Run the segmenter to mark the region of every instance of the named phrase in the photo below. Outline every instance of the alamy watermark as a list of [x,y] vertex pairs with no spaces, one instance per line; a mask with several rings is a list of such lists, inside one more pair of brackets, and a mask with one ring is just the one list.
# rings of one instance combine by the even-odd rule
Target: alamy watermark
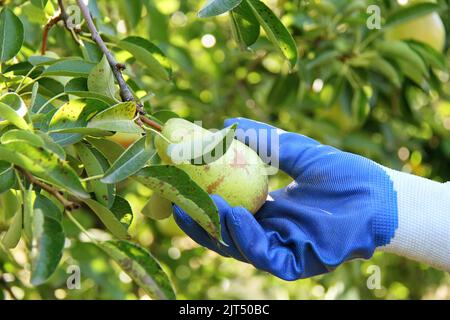
[[67,22],[67,27],[71,29],[76,29],[80,28],[82,21],[82,16],[80,8],[76,5],[69,5],[65,10],[67,15],[66,24]]
[[377,5],[371,5],[367,7],[366,13],[369,15],[366,22],[366,25],[369,30],[377,30],[381,29],[381,8]]
[[368,289],[371,290],[378,290],[382,288],[381,283],[381,269],[379,266],[375,265],[370,265],[367,269],[367,271],[370,275],[367,280],[366,283]]
[[68,277],[66,283],[67,288],[70,290],[77,290],[81,289],[81,270],[79,266],[77,265],[70,265],[67,269],[66,271],[69,276]]

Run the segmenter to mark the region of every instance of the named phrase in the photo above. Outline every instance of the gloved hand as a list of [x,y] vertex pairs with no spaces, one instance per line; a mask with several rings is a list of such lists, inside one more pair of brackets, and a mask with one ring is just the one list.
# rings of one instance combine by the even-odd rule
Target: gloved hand
[[[225,126],[238,122],[238,129],[255,129],[259,133],[263,130],[278,130],[279,148],[271,151],[279,156],[280,168],[295,180],[285,188],[272,192],[266,203],[254,216],[242,207],[230,207],[220,196],[212,196],[219,210],[223,239],[228,246],[221,245],[211,238],[203,229],[178,207],[174,206],[174,218],[181,228],[198,243],[225,256],[229,256],[251,264],[258,268],[269,272],[285,280],[304,278],[328,272],[347,260],[355,258],[370,258],[376,247],[388,244],[393,236],[397,225],[397,201],[393,183],[383,167],[366,158],[323,145],[314,140],[302,135],[283,131],[268,125],[246,119],[239,118],[226,120]],[[258,135],[258,139],[267,139],[257,143],[258,147],[271,148],[270,134]],[[245,143],[245,138],[241,132],[236,137]]]

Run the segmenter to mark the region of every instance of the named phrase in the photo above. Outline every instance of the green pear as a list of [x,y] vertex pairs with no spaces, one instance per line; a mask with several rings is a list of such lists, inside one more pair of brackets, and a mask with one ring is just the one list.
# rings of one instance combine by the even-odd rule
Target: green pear
[[162,197],[155,193],[153,194],[147,203],[142,210],[143,215],[156,220],[162,220],[170,217],[172,213],[172,203],[168,200]]
[[263,205],[266,200],[268,192],[268,179],[264,163],[256,153],[244,144],[237,140],[233,140],[227,152],[221,157],[216,160],[204,165],[195,165],[185,162],[178,164],[174,164],[171,158],[167,153],[169,142],[176,143],[185,142],[199,137],[199,135],[212,135],[213,133],[195,124],[180,118],[172,118],[166,122],[161,133],[165,138],[157,136],[155,140],[155,144],[159,155],[163,162],[175,165],[184,171],[201,187],[210,194],[215,194],[219,195],[223,198],[232,206],[242,206],[254,214]]

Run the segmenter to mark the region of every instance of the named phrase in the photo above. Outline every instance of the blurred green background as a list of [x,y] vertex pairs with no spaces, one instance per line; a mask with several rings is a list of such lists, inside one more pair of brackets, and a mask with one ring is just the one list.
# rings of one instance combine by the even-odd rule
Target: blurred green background
[[[425,82],[418,85],[410,71],[392,61],[399,76],[400,86],[393,85],[390,80],[366,65],[361,66],[354,59],[375,48],[377,42],[390,36],[386,32],[366,29],[368,5],[375,4],[381,8],[382,21],[402,6],[396,1],[350,1],[330,0],[326,1],[274,0],[265,1],[277,14],[292,33],[298,45],[300,58],[297,67],[290,73],[288,65],[263,34],[249,51],[242,51],[233,39],[229,19],[226,15],[210,19],[199,19],[196,14],[204,2],[195,0],[91,0],[88,4],[104,37],[138,35],[156,43],[169,57],[174,71],[172,83],[163,83],[153,80],[144,69],[134,64],[128,53],[115,50],[116,59],[128,63],[126,75],[134,81],[140,95],[149,99],[153,110],[169,109],[190,120],[202,120],[206,128],[220,128],[226,117],[243,116],[270,123],[290,131],[300,132],[327,144],[368,157],[386,166],[440,181],[450,181],[450,85],[448,69],[434,68]],[[389,254],[377,253],[371,260],[349,262],[327,275],[291,282],[283,281],[243,263],[221,257],[197,245],[180,231],[172,219],[157,222],[143,217],[140,213],[152,191],[134,183],[123,184],[120,191],[133,205],[135,216],[130,232],[134,239],[147,248],[159,259],[173,280],[179,299],[420,299],[425,298],[450,299],[450,276],[433,268]],[[27,284],[29,272],[9,263],[4,263],[2,275],[19,299],[145,299],[145,294],[92,244],[68,240],[63,262],[49,282],[36,288]],[[32,1],[1,1],[14,10],[24,23],[26,39],[21,55],[30,55],[39,49],[43,26],[54,11],[51,1],[44,11],[35,8]],[[450,29],[449,1],[439,1],[441,20],[423,20],[426,15],[409,22],[419,23],[406,29],[423,31],[432,44],[450,61],[449,41]],[[50,33],[48,49],[62,56],[80,55],[79,49],[63,27],[56,27]],[[66,289],[67,267],[73,264],[81,266],[81,290]],[[381,288],[373,290],[366,288],[371,264],[381,268]],[[93,217],[79,212],[78,216],[89,230],[100,237],[107,236]],[[271,188],[279,188],[290,181],[281,174],[271,178]],[[29,262],[19,246],[12,253],[22,267]],[[69,237],[79,237],[77,229],[67,221],[65,227]],[[133,136],[115,137],[124,143]],[[439,37],[445,40],[445,49],[440,48]],[[85,44],[89,49],[92,45],[86,36]]]

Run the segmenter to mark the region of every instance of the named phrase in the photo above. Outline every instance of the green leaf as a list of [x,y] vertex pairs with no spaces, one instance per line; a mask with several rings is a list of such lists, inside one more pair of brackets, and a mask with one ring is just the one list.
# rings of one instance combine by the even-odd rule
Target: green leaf
[[102,182],[107,184],[111,184],[119,182],[134,174],[141,169],[142,169],[155,153],[155,150],[150,146],[146,146],[146,137],[144,136],[138,140],[131,145],[114,163],[105,174],[101,181]]
[[167,154],[175,164],[185,163],[187,161],[194,165],[204,165],[215,161],[225,154],[233,141],[237,124],[231,126],[223,129],[215,133],[199,135],[179,143],[173,143],[168,145]]
[[58,76],[79,77],[88,77],[91,71],[96,65],[93,63],[81,60],[73,60],[66,60],[60,61],[49,66],[42,74],[42,76]]
[[322,52],[316,57],[311,61],[307,63],[306,68],[307,70],[311,70],[315,68],[320,67],[334,60],[342,54],[339,51],[335,50],[329,50]]
[[76,56],[59,58],[56,54],[52,53],[52,54],[48,53],[45,55],[34,55],[29,57],[28,60],[31,64],[38,67],[41,66],[47,66],[55,64],[60,62],[67,61],[83,61],[80,57]]
[[410,64],[405,61],[402,60],[398,60],[397,63],[401,72],[407,77],[413,81],[418,85],[421,87],[424,85],[424,81],[425,79],[422,73],[418,69],[414,68],[412,68]]
[[398,64],[403,63],[408,66],[408,69],[415,70],[419,73],[427,77],[428,75],[428,70],[424,62],[420,56],[406,43],[402,41],[396,41],[392,40],[390,41],[383,41],[377,44],[377,48],[380,53],[387,58],[394,59]]
[[401,88],[401,80],[399,75],[397,71],[391,63],[382,57],[376,52],[372,51],[368,51],[356,57],[349,60],[349,63],[351,66],[365,68],[373,71],[383,75],[386,79],[390,81],[394,84],[396,88]]
[[61,160],[65,160],[66,156],[65,150],[58,144],[53,141],[49,135],[43,132],[37,130],[36,134],[42,139],[43,143],[43,147],[50,152],[56,154]]
[[31,3],[35,6],[40,8],[43,9],[45,8],[48,1],[49,0],[31,0]]
[[358,122],[359,123],[363,123],[366,119],[370,111],[370,107],[368,101],[368,99],[365,93],[362,89],[357,89],[354,93],[351,104],[352,108],[352,113],[355,118]]
[[109,105],[113,105],[117,103],[117,100],[109,97],[98,92],[93,92],[89,91],[88,86],[88,79],[80,77],[82,78],[73,78],[65,85],[64,90],[65,92],[78,97],[87,98],[97,99],[103,101]]
[[127,200],[119,196],[116,196],[115,199],[113,206],[112,205],[111,210],[119,221],[128,229],[130,226],[133,220],[133,213],[130,205]]
[[67,161],[69,165],[77,174],[79,177],[83,173],[84,169],[83,165],[79,159],[77,158],[76,158],[70,154],[67,154],[66,157],[67,157]]
[[[77,128],[82,128],[86,127],[91,117],[98,112],[107,108],[107,105],[98,100],[93,100],[75,99],[77,100],[72,100],[60,107],[50,120],[48,130],[52,132]],[[51,133],[50,135],[55,142],[63,146],[73,144],[81,140],[86,133],[75,133]]]
[[199,11],[198,16],[202,18],[212,17],[215,16],[220,15],[229,11],[233,9],[239,5],[242,1],[243,0],[208,0],[207,4]]
[[171,74],[171,69],[169,61],[162,51],[155,45],[149,41],[140,37],[132,36],[126,38],[122,40],[118,43],[119,47],[130,52],[136,60],[145,65],[148,69],[149,74],[158,79],[167,81],[170,80]]
[[0,161],[0,194],[1,194],[7,191],[14,186],[16,182],[16,178],[15,173],[13,167],[10,163],[4,161]]
[[[1,113],[3,119],[5,119],[17,127],[23,129],[27,130],[30,128],[29,127],[25,120],[18,115],[15,110],[10,107],[4,103],[0,102],[0,115]],[[1,118],[0,123],[3,122]]]
[[124,21],[125,20],[129,29],[132,29],[137,26],[141,19],[143,4],[141,0],[120,0],[118,3],[120,10],[120,11],[125,17]]
[[9,60],[15,56],[20,50],[23,42],[24,36],[24,31],[22,23],[20,20],[9,8],[4,7],[0,12],[0,62],[5,62]]
[[134,122],[136,111],[136,102],[123,102],[109,108],[101,112],[94,116],[88,124],[88,128],[95,128],[112,131],[118,132],[129,133],[142,133],[142,129]]
[[[28,74],[33,66],[27,61],[23,62],[21,62],[10,65],[5,68],[3,72],[5,74],[11,72],[15,75],[19,75],[24,76]],[[36,77],[40,72],[36,70],[30,74],[29,75],[30,78]]]
[[35,106],[38,95],[39,87],[39,83],[37,82],[35,82],[32,87],[32,93],[30,101],[30,110],[33,110],[34,105]]
[[270,8],[265,5],[264,3],[258,0],[243,0],[248,3],[258,21],[265,31],[270,40],[280,51],[290,63],[292,69],[296,65],[298,56],[298,50],[295,41],[290,33]]
[[28,60],[33,66],[40,66],[49,65],[58,61],[58,59],[53,57],[42,55],[33,55],[29,57]]
[[33,219],[34,213],[33,209],[34,203],[35,197],[34,199],[33,185],[30,184],[28,189],[22,191],[22,196],[23,202],[22,206],[23,210],[23,233],[27,244],[31,246],[33,237]]
[[409,40],[408,43],[411,48],[419,54],[426,63],[432,67],[442,71],[446,71],[448,67],[447,62],[445,56],[439,52],[431,46],[423,42],[416,41],[412,40]]
[[117,262],[120,267],[153,299],[161,299],[165,300],[170,299],[175,299],[176,297],[170,281],[168,277],[161,267],[156,259],[147,251],[138,245],[125,241],[108,241],[99,245],[113,260]]
[[175,166],[161,165],[145,167],[135,175],[136,180],[151,189],[156,193],[165,198],[175,203],[186,212],[201,226],[210,234],[215,238],[221,241],[220,223],[217,208],[209,195],[189,177],[187,173]]
[[0,145],[0,159],[17,165],[37,176],[53,184],[54,184],[76,196],[83,198],[90,197],[85,191],[78,177],[78,176],[68,164],[60,159],[56,154],[49,152],[45,149],[21,142],[12,142],[5,145]]
[[428,14],[436,11],[439,9],[439,5],[434,3],[428,2],[422,3],[417,3],[402,7],[388,17],[384,26],[383,27],[383,31],[385,29],[405,22]]
[[106,96],[114,100],[116,96],[116,91],[113,72],[105,55],[101,60],[91,71],[87,79],[87,83],[88,89],[91,92]]
[[12,249],[15,248],[20,240],[22,231],[23,223],[23,213],[21,209],[15,212],[13,219],[6,233],[3,237],[1,241],[4,246],[8,249]]
[[149,19],[149,28],[151,38],[157,41],[167,41],[169,32],[169,19],[170,19],[169,15],[162,13],[154,1],[143,1],[143,4],[146,6]]
[[102,137],[111,136],[115,133],[101,129],[93,128],[79,127],[81,128],[69,128],[55,129],[49,130],[49,133],[54,134],[74,134],[87,135],[97,137]]
[[255,43],[259,37],[261,28],[260,24],[246,1],[242,1],[240,5],[231,11],[230,10],[230,15],[233,34],[237,42],[243,50]]
[[276,78],[270,91],[267,97],[267,104],[275,108],[278,108],[282,106],[288,105],[289,102],[294,101],[297,96],[298,91],[299,87],[300,79],[297,73],[290,73],[285,76],[281,75]]
[[98,63],[102,58],[103,57],[103,53],[101,50],[93,40],[85,38],[81,40],[82,44],[82,46],[80,46],[80,50],[82,51],[82,55],[85,60]]
[[8,121],[17,127],[21,129],[28,130],[29,126],[23,118],[27,114],[28,110],[23,100],[15,93],[6,93],[0,97],[0,125],[4,120]]
[[121,145],[115,142],[110,140],[87,137],[86,140],[98,150],[107,159],[110,164],[113,164],[122,154],[125,150]]
[[61,221],[62,214],[59,208],[49,199],[42,195],[38,194],[34,203],[33,226],[33,234],[32,265],[31,284],[36,285],[43,284],[55,271],[61,259],[65,241],[65,236]]
[[375,58],[371,59],[370,64],[369,62],[368,68],[383,75],[386,79],[392,82],[396,88],[400,88],[401,86],[401,82],[400,77],[396,69],[386,60],[378,56]]
[[[95,155],[93,151],[88,147],[82,143],[75,144],[75,148],[80,159],[83,164],[88,177],[103,175],[106,170],[100,161],[99,157]],[[94,192],[97,201],[103,205],[109,208],[111,207],[114,201],[114,186],[105,184],[98,180],[90,180],[89,183],[93,192]]]
[[18,94],[13,92],[10,92],[5,94],[0,97],[0,102],[1,102],[7,105],[13,109],[18,115],[18,116],[23,118],[28,112],[28,109],[23,100]]
[[99,217],[99,218],[108,230],[116,237],[120,239],[128,239],[129,237],[128,232],[127,234],[127,229],[111,210],[104,206],[98,202],[92,199],[86,199],[82,201]]
[[[39,90],[38,92],[42,95],[46,97],[51,98],[59,94],[64,92],[64,86],[58,81],[52,78],[42,78],[38,80],[39,86]],[[40,111],[43,112],[43,110]]]
[[5,222],[12,218],[15,214],[18,209],[19,211],[22,201],[20,192],[17,191],[12,189],[9,189],[0,195],[0,222]]
[[21,16],[25,17],[28,25],[28,23],[36,24],[44,26],[46,24],[48,20],[46,13],[42,8],[36,6],[31,3],[31,1],[26,1],[20,4],[21,11]]
[[41,147],[45,146],[43,141],[39,136],[34,133],[30,131],[21,130],[17,129],[13,129],[6,132],[2,135],[0,139],[1,143],[6,145],[6,144],[14,142],[19,142],[26,143],[32,145],[36,147]]

